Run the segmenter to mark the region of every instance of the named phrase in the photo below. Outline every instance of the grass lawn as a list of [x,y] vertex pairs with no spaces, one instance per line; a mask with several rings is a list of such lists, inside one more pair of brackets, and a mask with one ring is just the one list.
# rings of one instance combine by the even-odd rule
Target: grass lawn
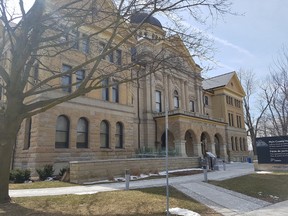
[[[64,215],[66,216],[71,215],[75,216],[79,215],[114,216],[118,215],[133,216],[166,215],[165,211],[166,207],[166,192],[165,187],[160,187],[156,188],[149,188],[138,190],[104,192],[91,195],[74,195],[54,196],[40,197],[18,198],[13,198],[12,203],[0,205],[0,214],[14,216],[23,215],[42,215],[46,216],[50,215],[57,216]],[[221,215],[179,192],[175,188],[170,188],[170,208],[176,207],[188,209],[197,212],[202,216]]]
[[235,191],[260,199],[273,203],[279,202],[283,201],[288,200],[288,173],[275,173],[271,174],[252,174],[231,179],[220,181],[209,181],[209,183],[231,190]]
[[9,188],[10,190],[21,189],[27,189],[44,188],[63,187],[73,186],[77,186],[75,184],[67,183],[68,182],[54,181],[38,181],[40,182],[24,183],[11,183],[9,184]]

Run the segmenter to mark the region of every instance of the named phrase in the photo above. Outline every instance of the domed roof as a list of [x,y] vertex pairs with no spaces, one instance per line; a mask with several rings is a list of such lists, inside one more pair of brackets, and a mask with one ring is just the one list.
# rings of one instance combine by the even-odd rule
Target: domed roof
[[[136,13],[131,15],[130,22],[133,23],[138,24],[142,22],[149,14],[145,13]],[[160,21],[159,20],[152,16],[151,16],[145,20],[144,23],[148,23],[152,25],[156,26],[162,29],[162,25]]]

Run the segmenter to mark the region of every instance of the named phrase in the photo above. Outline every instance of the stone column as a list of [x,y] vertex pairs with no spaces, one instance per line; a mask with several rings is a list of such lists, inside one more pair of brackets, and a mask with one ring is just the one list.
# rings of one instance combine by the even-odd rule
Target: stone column
[[201,144],[200,142],[199,144],[195,144],[193,145],[194,151],[196,155],[196,156],[203,157],[202,153]]
[[188,90],[188,86],[187,81],[184,81],[184,87],[186,102],[186,111],[190,111],[189,104],[189,100],[188,96],[189,96]]
[[174,141],[175,147],[175,149],[179,152],[179,156],[183,157],[187,157],[185,143],[186,145],[186,140],[176,140]]
[[215,143],[211,143],[211,149],[210,149],[212,153],[216,156],[216,154]]
[[220,157],[226,160],[227,156],[228,158],[227,154],[226,147],[227,149],[226,144],[221,144],[220,142]]
[[185,90],[185,84],[183,80],[181,80],[181,109],[186,111],[187,110],[186,106],[187,102],[186,102],[187,100]]

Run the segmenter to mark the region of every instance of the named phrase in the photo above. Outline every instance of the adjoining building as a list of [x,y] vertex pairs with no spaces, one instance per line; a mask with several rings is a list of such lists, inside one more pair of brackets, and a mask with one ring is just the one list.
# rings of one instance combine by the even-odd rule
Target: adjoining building
[[[165,112],[168,108],[169,131],[168,136],[169,150],[182,157],[203,157],[207,151],[214,153],[218,158],[231,161],[245,161],[248,153],[242,101],[245,94],[236,73],[232,72],[208,79],[203,79],[201,75],[201,69],[193,60],[184,44],[178,36],[166,36],[159,20],[151,16],[136,33],[135,37],[127,44],[123,44],[111,55],[105,57],[101,63],[104,68],[115,66],[135,61],[136,58],[145,58],[156,51],[162,50],[179,53],[183,53],[185,61],[180,63],[185,65],[185,71],[177,70],[177,66],[168,70],[163,67],[155,73],[149,73],[149,66],[142,67],[141,71],[131,72],[135,77],[145,72],[147,75],[134,82],[115,85],[108,85],[114,82],[117,83],[117,78],[108,78],[102,81],[104,87],[58,105],[49,110],[25,120],[22,125],[15,148],[13,163],[13,168],[29,168],[33,169],[48,164],[53,164],[58,168],[66,166],[70,161],[87,161],[103,159],[122,159],[135,157],[137,152],[144,149],[151,149],[159,151],[165,147]],[[81,58],[89,58],[89,53],[101,53],[101,49],[105,46],[107,33],[98,34],[94,42],[87,40],[82,40],[75,48],[64,53],[62,58],[55,58],[51,64],[57,71],[65,71],[79,64]],[[35,96],[34,100],[45,99],[67,94],[78,87],[73,85],[70,89],[64,88]],[[84,68],[74,76],[59,77],[59,83],[68,83],[77,80],[81,81],[89,68]],[[146,13],[132,15],[129,25],[133,28],[144,20],[147,15]],[[87,26],[77,32],[78,37],[84,37],[89,32],[93,32],[93,26]],[[35,72],[39,80],[44,72],[35,67]],[[126,53],[131,54],[127,58]],[[175,60],[175,66],[179,63]]]

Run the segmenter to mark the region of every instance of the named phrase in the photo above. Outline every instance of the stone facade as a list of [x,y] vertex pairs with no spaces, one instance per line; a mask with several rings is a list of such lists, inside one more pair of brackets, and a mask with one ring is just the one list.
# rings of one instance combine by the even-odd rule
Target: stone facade
[[[141,29],[137,31],[136,39],[128,42],[133,44],[139,55],[143,52],[153,53],[158,50],[169,50],[169,52],[181,52],[190,57],[181,63],[185,71],[177,70],[177,66],[171,70],[160,69],[154,73],[149,73],[149,67],[147,66],[136,72],[132,70],[131,74],[145,73],[149,74],[141,78],[134,83],[124,83],[119,85],[116,90],[113,86],[92,91],[68,102],[64,102],[23,122],[15,148],[12,166],[14,168],[29,168],[33,170],[46,164],[54,164],[57,170],[67,165],[72,161],[86,161],[133,158],[138,149],[148,148],[160,151],[165,147],[165,112],[168,112],[168,138],[169,150],[175,150],[180,157],[204,157],[206,150],[214,153],[218,158],[235,161],[243,161],[248,155],[242,100],[245,94],[235,72],[228,73],[205,81],[201,76],[201,69],[193,60],[180,38],[176,35],[165,39],[165,33],[158,21],[153,18],[153,22],[144,23]],[[48,63],[60,71],[64,64],[72,67],[79,64],[87,56],[78,50],[69,50],[60,58],[50,59]],[[68,93],[60,89],[47,93],[38,94],[33,100],[38,100],[57,97]],[[99,43],[109,36],[107,32],[102,32],[90,45],[90,52],[99,53]],[[113,70],[116,66],[106,59],[101,60],[100,70]],[[130,45],[124,44],[119,47],[122,54],[130,52]],[[60,117],[65,120],[65,130],[61,130]],[[80,30],[85,33],[94,30],[85,28]],[[122,57],[123,63],[129,63],[130,59]],[[157,43],[153,42],[153,38],[160,38],[161,42]],[[61,82],[60,78],[51,82]],[[130,23],[132,29],[136,23]],[[76,76],[72,76],[72,80],[76,81]],[[60,141],[64,136],[65,142]],[[168,44],[175,44],[169,48]],[[77,88],[73,85],[72,91]],[[117,90],[117,99],[114,97]],[[80,142],[81,138],[86,141]],[[92,69],[88,67],[84,70]],[[108,81],[113,82],[112,78]],[[39,74],[41,79],[41,70]],[[42,78],[46,78],[44,74]]]

